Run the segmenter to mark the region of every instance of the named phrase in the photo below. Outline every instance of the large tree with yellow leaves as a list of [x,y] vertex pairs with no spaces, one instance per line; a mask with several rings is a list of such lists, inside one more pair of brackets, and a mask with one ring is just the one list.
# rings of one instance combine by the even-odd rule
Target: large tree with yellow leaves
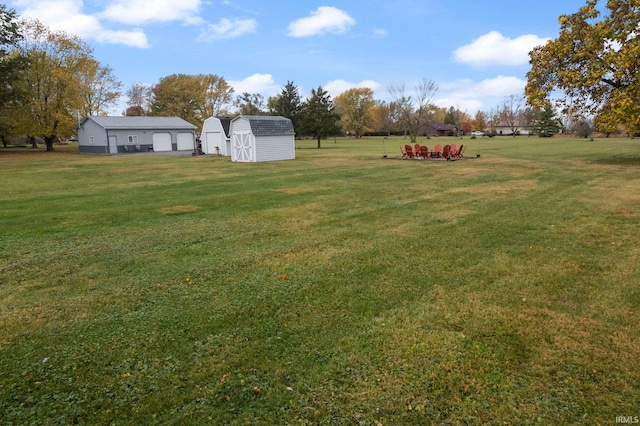
[[605,127],[620,126],[632,134],[640,130],[640,0],[607,0],[605,8],[599,7],[597,0],[589,0],[576,14],[559,16],[559,22],[561,27],[559,36],[530,52],[531,69],[527,75],[528,80],[525,91],[528,103],[535,107],[541,107],[552,98],[568,111],[594,117]]

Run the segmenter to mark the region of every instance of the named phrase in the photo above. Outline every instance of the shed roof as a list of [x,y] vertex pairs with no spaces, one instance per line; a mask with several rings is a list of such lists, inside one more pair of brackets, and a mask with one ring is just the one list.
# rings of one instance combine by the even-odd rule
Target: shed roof
[[259,136],[293,135],[295,135],[293,125],[290,119],[282,116],[240,116],[233,119],[234,120],[243,118],[249,121],[253,134]]
[[179,117],[159,117],[137,116],[88,116],[82,121],[81,126],[88,120],[92,120],[105,129],[182,129],[195,130],[196,126]]
[[454,125],[441,123],[433,122],[428,122],[425,124],[435,130],[442,131],[454,131],[458,128]]
[[226,136],[229,137],[230,135],[230,126],[231,118],[222,116],[223,117],[217,117],[220,121]]

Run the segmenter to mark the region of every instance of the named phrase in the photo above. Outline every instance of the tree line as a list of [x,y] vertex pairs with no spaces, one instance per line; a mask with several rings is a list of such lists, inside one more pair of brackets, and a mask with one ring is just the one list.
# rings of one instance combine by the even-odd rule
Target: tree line
[[304,100],[296,85],[290,80],[278,94],[265,100],[261,94],[237,93],[223,77],[213,74],[188,75],[176,74],[161,78],[156,85],[134,84],[125,91],[111,68],[94,59],[92,48],[79,37],[49,29],[37,20],[19,19],[17,13],[0,3],[0,136],[5,144],[7,135],[25,135],[35,141],[35,137],[42,137],[49,151],[58,137],[72,135],[81,118],[90,115],[107,115],[125,96],[127,107],[123,115],[178,116],[198,126],[208,117],[219,116],[274,114],[291,118],[297,135],[314,137],[319,142],[329,136],[346,133],[354,136],[403,134],[413,140],[426,133],[425,126],[430,122],[449,124],[458,136],[478,129],[492,136],[498,127],[510,129],[513,136],[526,127],[541,136],[550,136],[562,129],[585,137],[596,129],[605,133],[626,132],[632,135],[640,132],[639,36],[640,6],[636,1],[608,0],[606,6],[608,12],[601,20],[596,0],[587,0],[587,4],[574,14],[560,16],[560,37],[530,52],[531,64],[524,96],[511,95],[489,111],[479,111],[472,117],[459,107],[437,107],[433,101],[439,87],[432,81],[425,78],[410,89],[403,82],[391,84],[387,89],[390,101],[375,100],[373,90],[366,88],[350,88],[333,99],[322,86],[315,87]]
[[0,3],[0,136],[5,144],[7,135],[26,135],[35,142],[35,137],[42,137],[48,151],[53,150],[53,144],[60,135],[72,135],[81,116],[104,114],[117,100],[120,95],[121,83],[114,77],[112,69],[93,58],[91,46],[78,37],[52,31],[37,20],[19,20],[15,12]]

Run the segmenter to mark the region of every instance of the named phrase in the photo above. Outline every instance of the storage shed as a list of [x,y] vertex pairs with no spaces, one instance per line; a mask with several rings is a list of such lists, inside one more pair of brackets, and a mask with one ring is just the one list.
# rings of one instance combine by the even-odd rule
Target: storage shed
[[79,152],[86,153],[93,153],[112,154],[130,152],[195,150],[195,134],[196,126],[178,117],[148,117],[112,116],[88,116],[78,126],[78,136]]
[[256,162],[295,159],[295,134],[291,119],[279,116],[239,116],[231,120],[230,130],[232,162]]
[[211,117],[204,120],[201,136],[202,151],[206,154],[213,154],[225,156],[231,156],[230,127],[231,118],[227,117]]

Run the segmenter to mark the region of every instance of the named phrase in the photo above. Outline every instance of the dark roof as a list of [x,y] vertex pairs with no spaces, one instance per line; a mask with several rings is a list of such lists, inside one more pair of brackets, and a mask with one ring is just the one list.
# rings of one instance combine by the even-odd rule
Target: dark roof
[[88,120],[92,120],[105,129],[182,129],[195,130],[196,126],[178,117],[159,117],[137,116],[88,116],[82,121],[81,126]]
[[230,135],[230,123],[232,119],[230,117],[226,117],[222,116],[224,117],[217,117],[220,121],[226,136],[229,137]]
[[453,131],[457,130],[457,127],[453,125],[434,122],[428,122],[427,121],[426,126],[430,127],[435,130],[440,131]]
[[295,135],[295,133],[291,120],[285,117],[279,116],[239,116],[234,119],[245,118],[249,121],[253,134],[259,136]]

